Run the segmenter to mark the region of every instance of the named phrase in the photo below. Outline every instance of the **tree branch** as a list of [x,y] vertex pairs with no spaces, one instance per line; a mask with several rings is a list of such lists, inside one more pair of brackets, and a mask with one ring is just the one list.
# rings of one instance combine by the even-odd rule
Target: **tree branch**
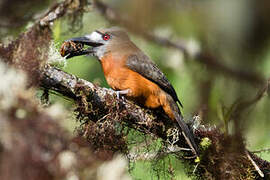
[[[168,117],[167,117],[160,111],[155,112],[148,109],[142,108],[135,104],[131,101],[125,99],[117,98],[115,92],[109,89],[99,87],[89,82],[64,72],[61,70],[56,68],[49,65],[45,65],[42,74],[41,82],[40,86],[46,89],[52,90],[72,99],[78,103],[76,104],[85,104],[81,102],[85,95],[86,96],[88,103],[92,105],[87,105],[83,109],[84,116],[96,122],[99,118],[97,117],[103,117],[108,114],[111,110],[115,108],[119,114],[119,118],[129,126],[139,130],[145,133],[151,133],[156,135],[166,141],[168,137],[168,131],[175,129],[174,125]],[[183,138],[182,140],[175,144],[181,147],[185,141]],[[93,109],[89,110],[90,106]],[[95,111],[98,111],[95,115]]]
[[[162,112],[148,110],[144,109],[125,99],[118,99],[113,91],[108,89],[99,87],[91,83],[64,72],[56,68],[46,65],[43,70],[42,75],[41,87],[55,91],[74,100],[78,106],[84,105],[80,109],[81,116],[85,117],[93,121],[102,121],[113,113],[117,113],[112,117],[118,117],[118,119],[113,119],[113,121],[117,121],[123,124],[136,129],[144,133],[153,135],[162,139],[165,144],[167,144],[167,148],[180,149],[187,146],[184,139],[179,133],[175,127],[168,118],[162,115]],[[222,169],[233,169],[232,176],[237,176],[244,173],[246,177],[251,175],[247,173],[257,173],[254,167],[250,160],[246,155],[246,150],[241,143],[235,144],[234,141],[235,141],[234,137],[226,136],[217,129],[212,127],[205,128],[203,125],[195,129],[195,133],[196,141],[199,145],[199,141],[206,137],[210,139],[211,145],[210,147],[202,145],[201,148],[204,149],[202,153],[201,160],[197,168],[196,173],[199,174],[207,172],[216,177],[224,178],[228,176],[220,171],[214,169],[218,163],[225,163],[223,168],[221,164]],[[266,171],[270,170],[270,163],[261,159],[251,152],[250,154],[253,160],[265,175],[267,177],[269,176]],[[189,163],[194,164],[194,160],[187,160]],[[238,164],[242,164],[245,168],[240,168]],[[247,168],[254,169],[253,171],[249,172]],[[84,131],[90,131],[86,127]],[[192,154],[188,151],[184,152],[188,154]],[[174,152],[175,150],[170,149],[170,152]]]

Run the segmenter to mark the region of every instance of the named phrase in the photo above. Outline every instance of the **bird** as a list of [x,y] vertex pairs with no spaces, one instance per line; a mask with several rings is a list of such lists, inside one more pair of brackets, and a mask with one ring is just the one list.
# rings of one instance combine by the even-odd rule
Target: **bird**
[[74,56],[83,55],[88,53],[96,57],[101,64],[106,81],[111,88],[117,92],[117,96],[123,95],[132,99],[136,102],[150,109],[162,108],[167,116],[173,121],[177,122],[186,141],[194,155],[198,156],[199,152],[192,133],[185,122],[179,107],[178,104],[183,107],[174,88],[164,74],[152,60],[130,40],[129,36],[122,28],[116,27],[107,28],[96,30],[89,34],[79,37],[71,38],[66,42],[69,42],[91,46],[91,49],[84,50],[80,49],[77,53],[72,53],[61,51],[62,56],[67,54],[67,58],[70,58]]

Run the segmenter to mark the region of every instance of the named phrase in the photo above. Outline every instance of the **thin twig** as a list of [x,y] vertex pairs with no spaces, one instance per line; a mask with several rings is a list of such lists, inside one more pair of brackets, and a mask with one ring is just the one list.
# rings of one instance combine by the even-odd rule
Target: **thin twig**
[[200,163],[197,163],[194,169],[192,174],[195,174],[196,171],[199,164]]
[[254,98],[247,100],[239,102],[236,107],[233,114],[233,118],[238,119],[239,119],[239,117],[242,113],[245,110],[251,106],[255,104],[265,96],[269,89],[270,79],[270,77],[268,81],[267,80],[264,86],[260,89],[258,91]]
[[258,173],[261,177],[264,177],[264,173],[263,173],[255,162],[251,157],[252,156],[250,156],[248,151],[245,151],[245,153],[250,161],[251,161],[252,164],[255,168]]
[[70,0],[67,0],[57,3],[48,10],[44,15],[40,17],[36,23],[37,24],[38,24],[42,27],[47,26],[51,24],[58,19],[68,14],[74,14],[79,11],[84,11],[84,5],[88,5],[86,4],[85,4],[84,0],[79,0],[79,2]]
[[265,149],[258,150],[254,151],[250,151],[253,153],[257,153],[266,152],[270,152],[270,148],[267,148]]

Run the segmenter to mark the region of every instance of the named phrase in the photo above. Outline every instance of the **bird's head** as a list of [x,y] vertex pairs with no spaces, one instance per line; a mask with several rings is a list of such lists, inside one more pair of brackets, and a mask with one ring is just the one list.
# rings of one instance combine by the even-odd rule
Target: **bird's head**
[[91,33],[81,37],[77,37],[69,39],[68,41],[74,42],[76,44],[80,44],[90,46],[92,47],[87,49],[89,50],[87,51],[79,51],[72,55],[72,57],[75,56],[84,55],[88,53],[89,54],[96,56],[100,59],[106,54],[110,52],[116,52],[122,51],[126,52],[127,51],[131,48],[131,49],[135,47],[135,46],[130,40],[126,32],[123,30],[117,27],[112,27],[114,28],[102,29],[96,30]]

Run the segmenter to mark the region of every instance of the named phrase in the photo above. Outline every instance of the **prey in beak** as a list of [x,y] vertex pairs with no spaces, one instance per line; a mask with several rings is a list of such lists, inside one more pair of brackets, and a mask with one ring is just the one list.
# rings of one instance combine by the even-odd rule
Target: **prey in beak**
[[[96,47],[103,45],[102,43],[91,41],[89,38],[85,37],[75,37],[77,38],[72,38],[68,40],[65,41],[61,46],[60,53],[62,57],[66,57],[66,59],[72,58],[72,57],[76,56],[87,55],[91,55],[94,53],[93,48]],[[84,47],[85,45],[90,46],[92,46],[85,49]]]

